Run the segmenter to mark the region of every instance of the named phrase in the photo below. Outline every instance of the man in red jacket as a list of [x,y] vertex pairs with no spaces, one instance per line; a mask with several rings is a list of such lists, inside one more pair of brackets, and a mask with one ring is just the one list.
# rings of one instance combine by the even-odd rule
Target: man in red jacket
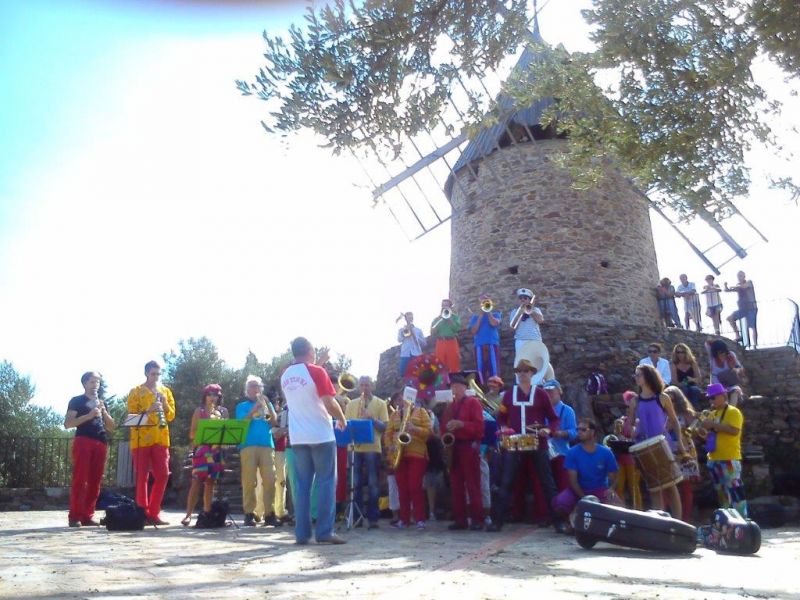
[[[493,504],[492,524],[488,527],[488,531],[500,531],[504,523],[512,492],[514,480],[524,454],[529,456],[539,480],[548,506],[552,506],[552,501],[557,492],[549,462],[548,437],[560,427],[560,421],[551,404],[547,393],[541,388],[532,386],[532,378],[537,369],[527,360],[521,358],[515,367],[515,371],[519,377],[519,383],[505,393],[497,415],[498,427],[512,430],[516,434],[530,433],[529,427],[538,429],[538,449],[529,451],[502,451],[501,479],[497,499]],[[560,516],[551,509],[551,516],[556,531],[565,532],[566,528]],[[541,426],[545,423],[549,423],[548,429]]]
[[455,438],[450,476],[454,523],[449,526],[449,530],[464,530],[468,528],[467,517],[466,494],[470,499],[471,525],[469,529],[477,531],[482,530],[484,517],[480,484],[480,445],[484,432],[483,410],[477,398],[466,395],[467,381],[462,373],[450,374],[451,390],[453,394],[453,401],[444,411],[441,422],[441,431],[453,434]]

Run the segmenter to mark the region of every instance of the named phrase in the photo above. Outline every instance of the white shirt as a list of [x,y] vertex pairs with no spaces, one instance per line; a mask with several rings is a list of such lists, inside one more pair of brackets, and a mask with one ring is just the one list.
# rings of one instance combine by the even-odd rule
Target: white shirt
[[[521,319],[515,331],[515,340],[525,340],[542,341],[542,336],[539,324],[531,314],[528,319]],[[510,312],[509,324],[513,322],[516,315],[522,308],[521,306]],[[541,310],[537,307],[533,307],[533,313],[543,317]]]
[[641,365],[646,365],[653,366],[657,369],[666,385],[671,385],[671,369],[669,361],[661,356],[658,360],[657,365],[654,365],[649,356],[648,356],[641,359],[638,364]]
[[688,281],[686,285],[680,284],[676,290],[679,293],[688,293],[691,295],[683,297],[685,312],[691,313],[695,306],[699,306],[699,298],[697,295],[695,284]]
[[288,367],[281,378],[281,387],[287,402],[289,416],[288,423],[290,441],[292,445],[309,444],[317,444],[335,441],[335,437],[332,425],[332,419],[321,398],[307,366],[301,362]]

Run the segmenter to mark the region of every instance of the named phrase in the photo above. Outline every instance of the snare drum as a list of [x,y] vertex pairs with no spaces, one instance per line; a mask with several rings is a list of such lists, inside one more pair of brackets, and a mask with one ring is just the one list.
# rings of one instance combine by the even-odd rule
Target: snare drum
[[648,491],[657,492],[681,482],[683,478],[680,467],[676,461],[674,456],[664,435],[659,435],[643,441],[630,447],[630,451],[636,458],[644,477]]
[[524,452],[537,450],[539,441],[537,436],[532,434],[512,434],[510,435],[504,435],[500,436],[500,447],[504,450],[511,452]]

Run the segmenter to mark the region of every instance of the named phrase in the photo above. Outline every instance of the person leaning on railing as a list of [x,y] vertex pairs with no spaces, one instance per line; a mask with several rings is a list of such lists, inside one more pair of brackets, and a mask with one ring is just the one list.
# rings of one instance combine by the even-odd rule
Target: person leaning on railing
[[105,467],[108,450],[108,436],[115,428],[114,420],[109,414],[103,401],[99,399],[98,393],[102,376],[97,372],[85,372],[80,379],[85,393],[70,399],[64,422],[65,429],[76,428],[72,449],[73,466],[68,523],[70,527],[91,526],[100,525],[93,518],[95,505],[98,498]]

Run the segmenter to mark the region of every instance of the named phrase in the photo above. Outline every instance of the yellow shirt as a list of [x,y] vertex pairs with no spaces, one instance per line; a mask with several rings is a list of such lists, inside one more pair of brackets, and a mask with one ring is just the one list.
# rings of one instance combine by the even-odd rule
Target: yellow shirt
[[[155,445],[170,446],[169,427],[162,428],[158,427],[159,420],[158,413],[154,412],[146,416],[147,426],[137,427],[131,427],[130,440],[131,449],[149,447]],[[143,384],[132,389],[128,396],[128,412],[132,414],[145,412],[156,399],[155,394]],[[165,397],[164,415],[167,422],[171,422],[175,417],[175,402],[171,390],[164,386],[159,385],[156,390]]]
[[[720,409],[716,409],[714,413],[714,418],[717,422],[721,422],[736,428],[739,430],[736,434],[731,434],[720,431],[716,431],[716,448],[713,452],[708,453],[708,459],[721,461],[734,460],[741,460],[741,441],[743,422],[743,416],[739,408],[727,405]],[[724,410],[724,419],[721,418]]]
[[[366,408],[366,418],[370,418],[385,423],[389,421],[387,402],[374,395]],[[365,402],[363,397],[349,401],[345,410],[345,416],[348,420],[364,418],[364,406]],[[373,443],[367,444],[354,444],[354,448],[355,452],[368,453],[366,452],[381,453],[381,434],[373,425],[374,435],[374,439]]]
[[[418,407],[414,407],[409,418],[410,423],[423,431],[411,433],[411,442],[402,449],[403,456],[413,456],[421,458],[428,458],[427,447],[427,441],[432,433],[432,421],[426,409]],[[402,411],[398,409],[391,417],[385,434],[388,439],[392,439],[399,433],[402,422]]]

